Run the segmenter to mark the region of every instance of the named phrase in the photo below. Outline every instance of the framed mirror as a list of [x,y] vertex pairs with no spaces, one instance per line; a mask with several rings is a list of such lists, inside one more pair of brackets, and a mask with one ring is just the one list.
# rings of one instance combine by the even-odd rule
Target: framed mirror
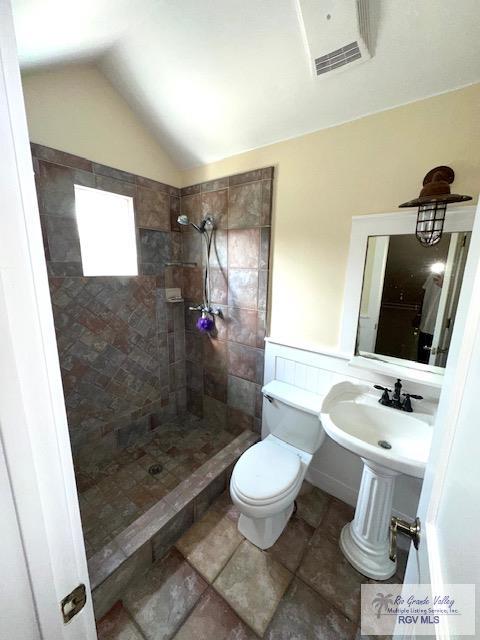
[[344,303],[341,342],[342,351],[351,358],[351,364],[388,372],[390,366],[392,375],[424,381],[427,375],[441,376],[446,364],[462,286],[468,276],[466,269],[474,216],[474,207],[456,207],[448,210],[444,232],[440,242],[432,247],[423,247],[415,237],[416,213],[397,213],[354,217],[353,222]]
[[412,234],[389,236],[370,236],[368,240],[359,316],[357,327],[356,355],[388,357],[445,368],[470,243],[471,231],[444,233],[439,243],[426,250]]

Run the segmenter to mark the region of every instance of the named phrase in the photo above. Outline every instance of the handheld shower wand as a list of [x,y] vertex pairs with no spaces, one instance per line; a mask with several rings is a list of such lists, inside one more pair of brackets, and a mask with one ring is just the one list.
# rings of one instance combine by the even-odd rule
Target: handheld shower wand
[[197,323],[200,330],[205,331],[210,331],[213,327],[213,321],[207,315],[220,315],[219,311],[212,308],[210,302],[210,257],[211,247],[214,231],[214,220],[210,215],[203,218],[199,225],[190,221],[187,215],[180,215],[177,219],[178,223],[184,226],[190,225],[200,233],[201,233],[205,241],[206,255],[206,263],[204,276],[203,297],[203,306],[199,305],[191,309],[202,311],[202,316]]

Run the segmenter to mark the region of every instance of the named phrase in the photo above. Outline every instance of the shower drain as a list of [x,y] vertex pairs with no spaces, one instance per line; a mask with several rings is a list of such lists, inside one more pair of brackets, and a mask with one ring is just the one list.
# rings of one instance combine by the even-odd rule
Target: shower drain
[[159,464],[161,463],[155,463],[157,464],[152,464],[148,469],[148,473],[153,476],[157,475],[161,473],[163,469],[163,465]]
[[379,440],[378,443],[379,446],[384,449],[391,449],[392,447],[392,445],[387,441],[383,440]]

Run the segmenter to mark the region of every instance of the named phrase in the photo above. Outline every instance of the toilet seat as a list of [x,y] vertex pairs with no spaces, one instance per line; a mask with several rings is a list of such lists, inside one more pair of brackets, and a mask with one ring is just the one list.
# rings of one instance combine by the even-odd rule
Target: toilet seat
[[296,490],[303,477],[301,460],[300,456],[291,451],[268,440],[263,440],[246,451],[238,461],[232,475],[231,482],[238,498],[247,504],[254,506],[268,505],[278,501]]

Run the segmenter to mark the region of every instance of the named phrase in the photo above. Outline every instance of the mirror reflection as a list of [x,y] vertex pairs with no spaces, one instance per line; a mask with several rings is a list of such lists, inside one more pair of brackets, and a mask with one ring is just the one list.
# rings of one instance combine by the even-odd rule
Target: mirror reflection
[[385,359],[402,359],[430,366],[445,367],[453,328],[469,245],[471,232],[444,234],[440,242],[433,247],[425,248],[416,240],[415,235],[369,236],[364,272],[360,312],[357,333],[357,354],[365,356],[379,356]]

